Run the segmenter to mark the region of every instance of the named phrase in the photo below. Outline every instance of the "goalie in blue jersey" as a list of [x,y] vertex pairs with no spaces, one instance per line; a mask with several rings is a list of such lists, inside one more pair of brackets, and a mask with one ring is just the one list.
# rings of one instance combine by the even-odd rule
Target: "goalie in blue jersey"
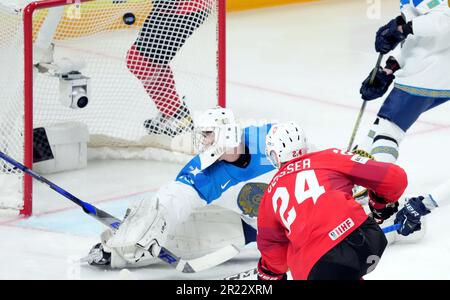
[[203,113],[196,122],[193,138],[195,147],[200,153],[185,165],[174,180],[161,188],[152,196],[140,201],[128,209],[124,221],[116,232],[107,229],[101,236],[101,241],[92,248],[86,259],[91,265],[110,266],[114,268],[136,267],[148,265],[158,261],[157,258],[162,246],[187,259],[198,257],[230,245],[240,248],[256,240],[256,219],[259,202],[267,184],[275,174],[275,169],[265,156],[265,136],[271,127],[271,123],[241,128],[230,109],[214,108]]

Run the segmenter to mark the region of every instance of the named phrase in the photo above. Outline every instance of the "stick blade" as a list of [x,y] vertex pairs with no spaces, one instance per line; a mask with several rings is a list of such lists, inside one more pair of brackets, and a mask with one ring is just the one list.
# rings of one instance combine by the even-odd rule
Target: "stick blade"
[[233,245],[228,245],[216,251],[201,257],[194,259],[189,260],[185,260],[181,259],[176,268],[179,271],[186,273],[193,273],[200,272],[204,270],[209,269],[218,265],[236,256],[240,252],[238,248]]

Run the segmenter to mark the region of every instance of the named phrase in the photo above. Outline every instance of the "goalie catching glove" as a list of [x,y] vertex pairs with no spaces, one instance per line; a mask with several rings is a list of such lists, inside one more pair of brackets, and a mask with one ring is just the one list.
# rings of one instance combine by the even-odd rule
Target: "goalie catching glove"
[[130,262],[136,262],[144,256],[148,254],[156,258],[159,254],[167,238],[167,233],[166,210],[163,206],[159,205],[159,198],[153,198],[151,199],[144,199],[138,203],[138,205],[128,211],[126,216],[118,231],[107,241],[107,246],[111,248],[119,249],[124,259]]

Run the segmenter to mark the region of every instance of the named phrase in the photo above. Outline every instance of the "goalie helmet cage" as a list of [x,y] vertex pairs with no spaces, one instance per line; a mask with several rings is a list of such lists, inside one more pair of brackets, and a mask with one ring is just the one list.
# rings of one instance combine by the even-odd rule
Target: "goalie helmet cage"
[[[0,150],[32,169],[33,163],[33,132],[34,128],[72,121],[84,122],[88,127],[90,135],[90,147],[110,146],[155,146],[151,141],[147,144],[148,135],[143,125],[145,121],[159,115],[168,106],[155,104],[158,91],[167,93],[168,73],[173,73],[175,89],[169,92],[177,97],[179,103],[186,103],[190,111],[202,110],[217,105],[225,107],[225,64],[226,54],[225,50],[226,0],[44,0],[40,1],[20,0],[0,0],[0,60],[2,67],[0,74]],[[87,107],[80,109],[67,108],[60,102],[59,78],[43,73],[38,73],[34,65],[33,54],[37,37],[50,10],[63,6],[65,10],[52,39],[54,45],[54,61],[68,57],[80,58],[86,66],[80,71],[90,78],[91,93]],[[134,45],[139,45],[137,41],[148,24],[154,25],[151,14],[165,24],[157,23],[159,27],[154,42],[158,38],[179,42],[165,60],[158,47],[157,63],[151,65],[152,76],[157,73],[159,80],[140,78],[141,73],[133,73],[130,67],[130,48]],[[0,208],[18,209],[21,215],[28,216],[32,215],[32,178],[4,162],[0,162],[0,188],[7,197],[0,200]],[[140,45],[147,59],[152,44]],[[154,33],[144,33],[144,39],[155,37]]]

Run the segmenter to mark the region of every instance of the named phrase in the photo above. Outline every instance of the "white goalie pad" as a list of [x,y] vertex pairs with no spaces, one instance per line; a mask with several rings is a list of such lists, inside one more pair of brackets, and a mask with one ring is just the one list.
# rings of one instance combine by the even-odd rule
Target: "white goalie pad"
[[[152,251],[151,247],[155,245],[160,246],[164,245],[167,237],[167,211],[164,206],[160,205],[158,197],[145,198],[138,202],[137,205],[129,210],[125,219],[117,231],[106,243],[107,247],[114,249],[119,252],[124,259],[132,263],[138,261],[148,250]],[[158,255],[160,248],[153,249],[152,256],[156,257]]]
[[[145,250],[155,240],[162,246],[168,249],[176,255],[188,259],[195,258],[207,254],[231,244],[237,247],[244,246],[245,240],[240,215],[228,209],[206,204],[190,186],[177,182],[173,182],[163,187],[152,197],[138,201],[129,211],[127,216],[116,233],[106,243],[107,247],[113,250],[112,266],[114,267],[114,256],[118,254],[121,257],[115,261],[126,260],[128,267],[147,265],[159,261],[153,257]],[[126,267],[121,262],[119,267]]]
[[238,248],[245,246],[245,240],[240,215],[230,210],[216,206],[211,205],[198,209],[192,213],[186,221],[178,225],[173,233],[169,234],[166,247],[172,251],[177,255],[187,259],[197,258],[222,248],[228,245],[233,245]]
[[[186,221],[179,224],[173,232],[169,233],[167,239],[165,247],[178,256],[188,259],[197,258],[228,246],[232,245],[237,248],[242,248],[245,244],[245,239],[240,215],[230,210],[211,205],[197,209],[190,215]],[[112,255],[111,265],[113,268],[136,267],[140,267],[158,263],[160,260],[151,256],[148,252],[142,252],[141,248],[135,246],[121,247],[111,247],[114,242],[107,242],[108,247],[111,249]],[[133,256],[136,257],[140,255],[139,259],[129,259]],[[112,238],[108,236],[108,241]]]

